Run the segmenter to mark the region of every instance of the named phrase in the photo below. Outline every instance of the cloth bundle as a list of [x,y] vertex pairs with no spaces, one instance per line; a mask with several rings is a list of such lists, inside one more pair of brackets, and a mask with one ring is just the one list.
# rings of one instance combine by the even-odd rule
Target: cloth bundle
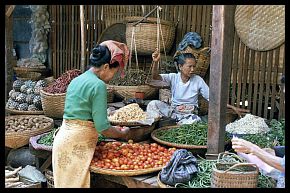
[[186,183],[191,180],[194,175],[198,172],[197,167],[198,167],[197,160],[192,154],[192,153],[188,151],[185,149],[180,149],[175,151],[167,165],[161,170],[160,175],[160,181],[166,184],[173,186],[177,183]]
[[201,47],[202,39],[200,35],[198,33],[194,32],[188,32],[184,37],[180,43],[179,44],[177,50],[181,51],[185,49],[186,47],[190,45],[197,49]]

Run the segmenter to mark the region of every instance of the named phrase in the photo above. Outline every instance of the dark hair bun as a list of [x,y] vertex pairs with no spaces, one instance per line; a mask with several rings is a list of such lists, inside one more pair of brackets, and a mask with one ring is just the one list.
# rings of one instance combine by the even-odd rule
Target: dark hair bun
[[92,49],[90,57],[90,64],[93,66],[100,67],[102,65],[110,62],[110,58],[111,56],[109,50],[106,46],[98,45]]
[[98,46],[94,47],[91,53],[90,58],[92,60],[99,60],[103,57],[105,56],[106,52],[106,48],[105,46],[97,45]]

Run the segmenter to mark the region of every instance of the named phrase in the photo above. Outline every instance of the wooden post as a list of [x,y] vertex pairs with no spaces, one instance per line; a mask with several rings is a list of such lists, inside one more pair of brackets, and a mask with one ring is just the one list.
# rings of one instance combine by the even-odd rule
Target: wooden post
[[234,34],[234,14],[235,6],[231,5],[213,5],[212,26],[211,54],[210,77],[209,103],[208,124],[208,133],[207,146],[208,146],[206,155],[209,160],[211,156],[216,158],[219,153],[224,151],[225,136],[226,114],[227,105],[228,99],[228,93],[230,77],[230,71],[231,67],[233,46]]
[[12,12],[15,6],[10,6],[6,5],[5,8],[6,8],[5,23],[5,103],[7,102],[8,98],[8,94],[11,89],[12,91],[13,75],[13,65],[15,61],[14,62],[13,55],[13,17]]
[[80,5],[80,14],[81,30],[81,71],[84,72],[85,70],[85,36],[84,32],[85,34],[84,17],[84,6],[82,5]]

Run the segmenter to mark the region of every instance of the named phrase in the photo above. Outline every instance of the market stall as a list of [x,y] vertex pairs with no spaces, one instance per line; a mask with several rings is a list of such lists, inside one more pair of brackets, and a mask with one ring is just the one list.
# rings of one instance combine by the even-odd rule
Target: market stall
[[[110,124],[122,131],[128,128],[127,136],[118,138],[108,138],[100,134],[95,145],[95,152],[89,167],[92,188],[102,187],[135,188],[272,188],[277,186],[276,174],[272,175],[274,168],[265,165],[247,154],[235,152],[230,141],[237,137],[254,143],[276,156],[283,157],[285,144],[284,94],[279,79],[285,68],[284,60],[284,42],[285,36],[282,29],[286,26],[283,22],[284,6],[188,6],[141,6],[142,11],[138,13],[137,4],[132,11],[130,6],[124,6],[124,10],[110,11],[108,7],[100,5],[84,6],[61,5],[43,6],[27,6],[31,12],[31,38],[29,42],[30,56],[16,60],[9,51],[11,47],[11,40],[7,39],[6,72],[6,84],[10,85],[6,95],[5,140],[6,159],[5,176],[5,186],[20,188],[54,188],[54,174],[52,168],[52,154],[53,142],[62,124],[68,85],[88,69],[89,52],[94,43],[111,39],[115,39],[128,45],[131,54],[122,79],[116,76],[107,84],[107,118]],[[184,53],[191,53],[196,59],[195,74],[210,86],[210,100],[201,99],[202,95],[198,96],[198,108],[180,105],[179,111],[182,115],[195,114],[199,121],[182,122],[174,118],[157,115],[147,109],[148,104],[155,99],[170,105],[172,96],[169,85],[162,81],[153,79],[151,55],[156,47],[161,51],[161,57],[156,70],[160,73],[176,73],[178,68],[173,58]],[[267,10],[276,15],[271,21],[280,24],[268,28],[274,34],[257,34],[265,24]],[[248,25],[252,18],[258,18],[253,25],[257,33],[247,34],[244,23]],[[6,12],[6,20],[11,22],[11,17],[15,6],[8,6]],[[263,37],[272,35],[271,43],[265,44]],[[182,42],[189,36],[194,43],[189,45]],[[255,8],[255,14],[244,14]],[[177,8],[178,17],[174,14]],[[265,62],[268,57],[270,62]]]

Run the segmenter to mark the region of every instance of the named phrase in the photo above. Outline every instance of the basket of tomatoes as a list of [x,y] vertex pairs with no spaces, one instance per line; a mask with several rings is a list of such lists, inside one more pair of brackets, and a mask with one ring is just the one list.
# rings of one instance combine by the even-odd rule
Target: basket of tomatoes
[[127,143],[123,143],[118,141],[108,142],[102,142],[97,145],[94,156],[91,162],[90,169],[91,172],[118,176],[132,176],[150,173],[154,172],[159,171],[168,163],[176,148],[166,148],[156,143],[146,144],[148,143],[135,143],[131,140]]

